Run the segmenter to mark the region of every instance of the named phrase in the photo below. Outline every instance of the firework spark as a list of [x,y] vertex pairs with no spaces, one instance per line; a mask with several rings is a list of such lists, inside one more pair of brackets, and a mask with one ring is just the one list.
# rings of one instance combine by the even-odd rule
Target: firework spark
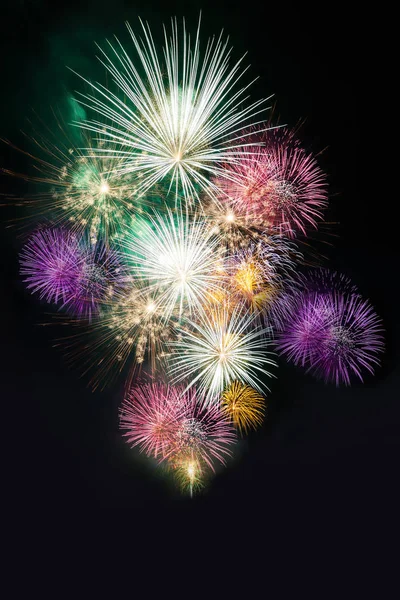
[[244,142],[243,128],[250,126],[258,114],[265,109],[265,99],[246,105],[248,85],[238,86],[246,70],[241,67],[242,59],[232,66],[229,65],[231,51],[222,36],[209,40],[202,58],[200,52],[200,21],[193,45],[183,22],[183,30],[181,39],[177,20],[172,20],[170,37],[164,27],[163,63],[161,62],[149,26],[142,23],[144,39],[137,37],[127,24],[137,55],[133,61],[117,39],[115,47],[109,43],[109,54],[101,49],[101,61],[111,75],[118,92],[114,93],[100,84],[90,84],[94,94],[84,95],[81,103],[109,121],[107,125],[97,120],[90,120],[79,125],[124,148],[106,152],[99,150],[100,155],[111,155],[125,162],[116,169],[118,173],[132,173],[140,175],[140,191],[145,192],[158,182],[168,179],[170,187],[187,199],[199,197],[199,191],[213,195],[216,187],[208,178],[224,174],[223,163],[233,163],[237,161],[235,149],[249,146],[249,142]]

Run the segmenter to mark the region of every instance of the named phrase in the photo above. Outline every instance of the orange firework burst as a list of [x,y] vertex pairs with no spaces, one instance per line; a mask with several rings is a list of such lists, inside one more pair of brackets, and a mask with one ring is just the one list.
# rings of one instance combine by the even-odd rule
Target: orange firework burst
[[258,392],[250,386],[243,384],[238,381],[234,381],[222,394],[222,408],[229,416],[235,426],[239,429],[241,433],[245,433],[251,428],[255,429],[262,424],[266,409],[266,403],[264,397]]

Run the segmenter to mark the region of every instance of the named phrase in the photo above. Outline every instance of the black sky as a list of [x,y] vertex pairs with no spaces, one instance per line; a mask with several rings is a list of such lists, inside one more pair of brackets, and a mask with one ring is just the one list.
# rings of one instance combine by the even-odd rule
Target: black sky
[[[367,539],[371,529],[390,528],[394,525],[400,425],[399,390],[400,377],[398,299],[399,249],[386,199],[374,193],[376,145],[369,151],[362,105],[367,101],[361,76],[363,69],[363,36],[345,4],[270,3],[220,2],[138,2],[42,1],[10,2],[1,24],[3,49],[0,136],[21,143],[21,130],[32,107],[42,114],[77,84],[64,65],[87,72],[96,66],[94,43],[116,34],[125,40],[124,19],[135,25],[137,15],[147,19],[154,30],[170,17],[184,15],[194,28],[201,8],[203,12],[203,38],[224,28],[239,56],[247,50],[252,75],[260,75],[253,96],[274,94],[280,121],[293,125],[306,118],[300,134],[308,147],[323,152],[319,160],[329,176],[331,198],[329,242],[326,265],[348,274],[384,319],[388,349],[376,376],[347,389],[330,387],[281,362],[277,380],[272,385],[268,420],[260,431],[249,436],[241,446],[239,456],[213,480],[206,493],[191,501],[175,494],[171,485],[124,445],[118,432],[117,413],[123,382],[105,392],[92,394],[81,377],[64,364],[61,353],[53,348],[54,328],[39,326],[47,309],[25,291],[18,276],[17,254],[20,244],[14,229],[1,229],[1,367],[0,388],[6,444],[4,473],[8,474],[5,494],[10,502],[10,518],[17,537],[51,535],[60,540],[70,526],[84,532],[88,522],[98,522],[98,528],[141,535],[170,528],[187,534],[193,523],[204,538],[218,539],[222,530],[236,536],[238,531],[250,541],[273,538],[278,545],[299,530],[303,539],[312,534],[325,540]],[[26,167],[23,159],[2,145],[0,167]],[[21,183],[0,176],[0,193],[22,191]],[[13,215],[12,208],[1,208],[5,220]]]

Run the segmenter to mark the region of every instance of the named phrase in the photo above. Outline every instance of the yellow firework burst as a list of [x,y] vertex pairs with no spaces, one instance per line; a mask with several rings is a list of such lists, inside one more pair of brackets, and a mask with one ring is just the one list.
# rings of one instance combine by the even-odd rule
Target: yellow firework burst
[[238,381],[234,381],[222,394],[222,407],[232,420],[235,426],[239,429],[241,433],[245,433],[251,428],[255,429],[262,424],[266,409],[266,403],[264,397],[258,392],[250,386],[243,384]]

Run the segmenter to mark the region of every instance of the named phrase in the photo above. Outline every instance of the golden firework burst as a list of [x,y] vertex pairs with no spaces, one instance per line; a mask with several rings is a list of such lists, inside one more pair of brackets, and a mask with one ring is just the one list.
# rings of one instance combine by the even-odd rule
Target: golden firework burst
[[262,424],[266,409],[266,402],[263,396],[256,390],[250,386],[243,384],[238,381],[234,381],[222,394],[222,408],[228,414],[235,426],[239,429],[241,433],[245,433],[251,428],[255,429]]

